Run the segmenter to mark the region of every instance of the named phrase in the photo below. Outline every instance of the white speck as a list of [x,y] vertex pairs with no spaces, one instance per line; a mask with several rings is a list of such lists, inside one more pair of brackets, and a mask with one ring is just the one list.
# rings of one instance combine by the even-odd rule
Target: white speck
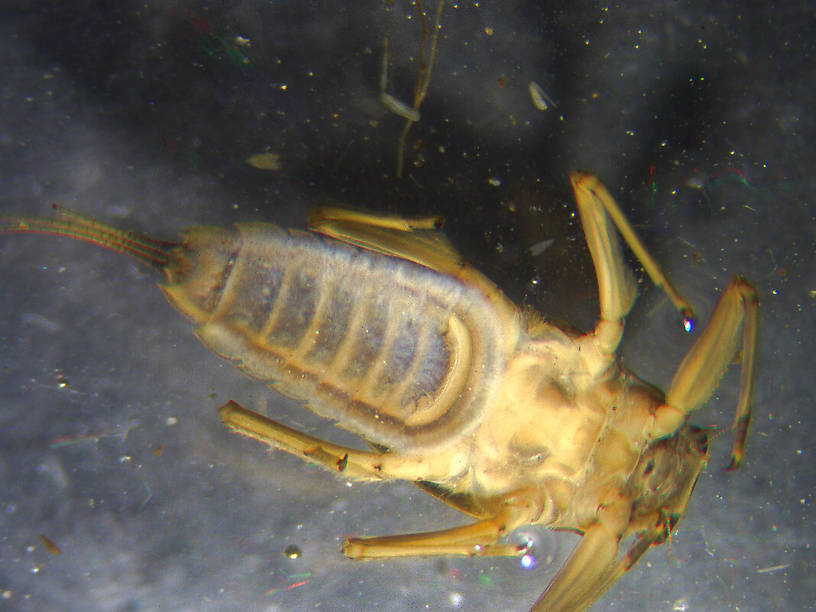
[[548,239],[537,242],[528,248],[531,255],[535,256],[539,255],[554,244],[554,239]]
[[534,105],[538,110],[543,111],[548,110],[550,106],[557,109],[557,105],[551,97],[535,82],[531,81],[528,86],[528,89]]

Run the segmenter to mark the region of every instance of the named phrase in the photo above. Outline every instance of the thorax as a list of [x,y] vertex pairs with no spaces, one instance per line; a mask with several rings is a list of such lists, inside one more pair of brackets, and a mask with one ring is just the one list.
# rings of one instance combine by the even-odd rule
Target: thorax
[[648,435],[655,410],[663,401],[663,393],[619,366],[614,355],[601,359],[592,349],[592,336],[573,336],[553,326],[547,326],[533,338],[525,338],[507,364],[496,399],[472,437],[470,478],[474,492],[480,499],[498,499],[510,492],[525,489],[536,489],[545,497],[546,512],[538,521],[561,526],[578,527],[585,519],[584,514],[596,510],[595,498],[599,500],[613,487],[621,487],[633,471],[641,455],[650,442]]

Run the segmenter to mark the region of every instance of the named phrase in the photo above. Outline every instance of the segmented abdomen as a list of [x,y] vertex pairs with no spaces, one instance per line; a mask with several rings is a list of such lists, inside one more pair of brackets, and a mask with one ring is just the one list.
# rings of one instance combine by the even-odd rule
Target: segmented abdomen
[[193,299],[199,312],[191,316],[202,325],[195,332],[207,345],[252,376],[271,383],[284,394],[308,401],[313,410],[370,439],[398,450],[427,448],[450,442],[472,430],[493,394],[494,382],[504,365],[500,326],[489,302],[481,292],[456,280],[408,261],[380,255],[301,232],[284,230],[269,224],[237,224],[237,236],[223,243],[225,264],[219,274],[210,274],[207,295],[192,296],[183,284],[166,286],[168,297],[184,312]]

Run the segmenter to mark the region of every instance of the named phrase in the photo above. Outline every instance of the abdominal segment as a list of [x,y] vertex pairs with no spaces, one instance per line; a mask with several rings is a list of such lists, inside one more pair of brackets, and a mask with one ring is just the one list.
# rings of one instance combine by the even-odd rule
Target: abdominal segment
[[[471,317],[480,309],[488,311],[481,294],[454,279],[402,259],[384,256],[299,232],[288,232],[267,224],[238,225],[241,241],[216,305],[196,333],[207,345],[254,377],[268,382],[284,394],[307,401],[316,413],[338,420],[340,425],[387,446],[398,448],[425,447],[455,438],[472,428],[491,390],[478,383],[495,375],[497,368],[484,368],[499,359],[488,345],[497,342],[482,331],[474,332]],[[486,360],[490,363],[473,370],[474,362]]]

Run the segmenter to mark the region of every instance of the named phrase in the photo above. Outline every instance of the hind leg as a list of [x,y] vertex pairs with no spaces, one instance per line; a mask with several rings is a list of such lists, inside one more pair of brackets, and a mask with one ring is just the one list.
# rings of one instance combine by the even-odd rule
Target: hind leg
[[231,400],[218,410],[225,425],[236,432],[319,465],[328,470],[356,480],[375,481],[401,479],[412,481],[438,478],[440,474],[447,474],[449,470],[455,470],[456,457],[442,454],[426,457],[412,456],[388,452],[364,451],[347,447],[314,437],[244,408]]

